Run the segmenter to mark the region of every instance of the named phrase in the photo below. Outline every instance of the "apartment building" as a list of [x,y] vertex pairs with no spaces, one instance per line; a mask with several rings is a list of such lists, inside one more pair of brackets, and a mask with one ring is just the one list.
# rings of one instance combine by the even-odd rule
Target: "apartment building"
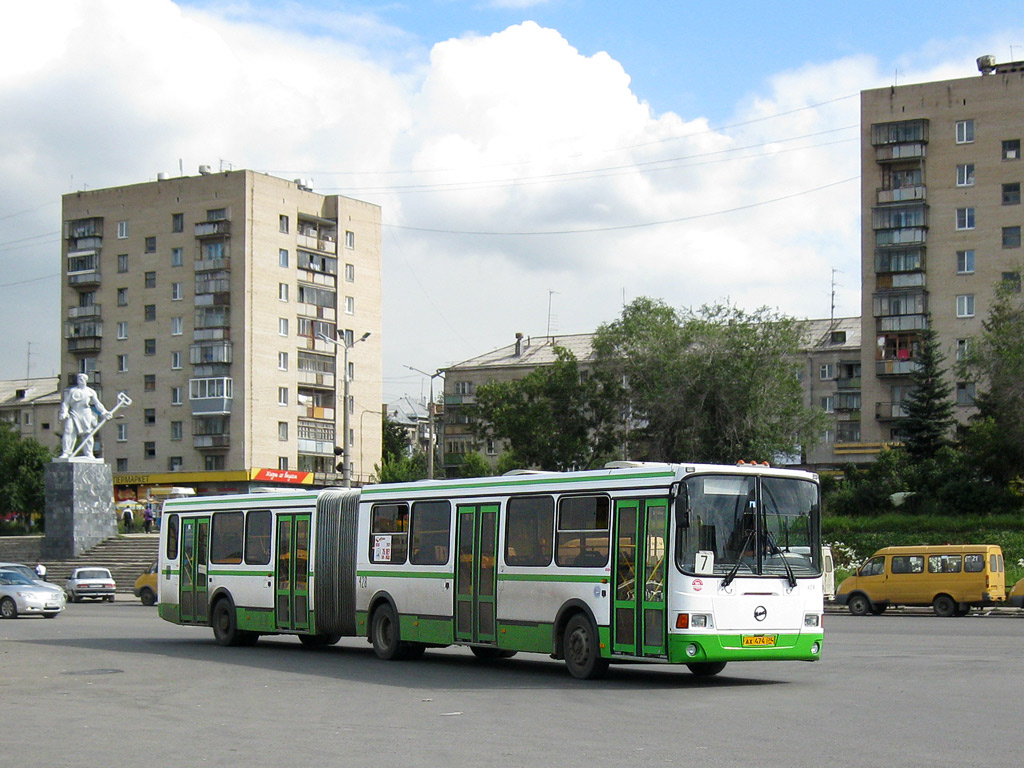
[[998,283],[1008,281],[1019,289],[1022,257],[1021,232],[1024,218],[1020,192],[1024,174],[1020,143],[1024,135],[1024,61],[1000,65],[989,55],[978,60],[980,74],[969,78],[868,90],[861,93],[862,241],[862,395],[865,406],[861,427],[862,453],[875,453],[886,443],[899,440],[898,419],[905,415],[902,403],[910,388],[910,375],[919,365],[921,333],[929,322],[939,337],[956,399],[956,417],[963,423],[972,412],[975,382],[959,380],[953,369],[986,318]]
[[59,387],[59,376],[5,380],[0,380],[0,420],[10,425],[14,433],[20,437],[34,439],[48,449],[57,448],[59,444],[60,423],[57,418],[62,397]]
[[[84,372],[109,409],[122,391],[132,399],[101,432],[98,453],[112,465],[118,498],[141,497],[150,486],[189,485],[204,493],[245,490],[254,486],[340,484],[340,452],[345,446],[344,424],[348,426],[352,483],[366,482],[381,454],[381,219],[379,206],[339,196],[314,193],[307,182],[285,180],[247,170],[212,172],[204,165],[198,175],[68,194],[63,197],[62,282],[62,386]],[[342,402],[346,375],[349,381],[349,402]]]

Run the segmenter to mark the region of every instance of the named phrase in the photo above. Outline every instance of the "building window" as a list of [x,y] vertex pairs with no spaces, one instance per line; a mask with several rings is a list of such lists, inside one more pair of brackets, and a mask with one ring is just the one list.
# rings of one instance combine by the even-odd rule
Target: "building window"
[[219,208],[215,209],[208,209],[206,219],[208,222],[219,221],[227,219],[227,215],[226,208]]
[[1021,226],[1002,227],[1002,248],[1019,248],[1021,245]]
[[1002,140],[1002,160],[1016,160],[1020,158],[1020,139],[1014,139],[1010,140]]
[[288,441],[288,422],[280,421],[282,422],[278,422],[278,437],[279,441]]
[[835,370],[833,364],[829,363],[830,364],[821,364],[819,370],[819,376],[820,380],[831,380],[835,379]]
[[355,236],[354,232],[350,231],[345,231],[345,247],[349,249],[354,249],[355,245]]
[[209,455],[204,457],[204,469],[207,471],[212,471],[223,470],[225,467],[225,457],[222,455]]
[[288,290],[289,286],[285,283],[279,283],[279,300],[284,302],[288,302]]
[[288,457],[278,457],[278,469],[284,471],[288,470],[288,463],[289,465]]
[[971,274],[975,272],[975,250],[956,251],[957,263],[957,274]]
[[825,413],[834,413],[834,398],[831,396],[826,396],[819,399],[820,405],[822,409]]
[[128,338],[128,323],[125,321],[119,321],[116,327],[117,339],[123,340]]
[[128,438],[128,425],[124,423],[118,423],[117,426],[117,438],[116,438],[118,442],[126,442]]
[[975,227],[975,210],[972,206],[965,208],[956,208],[956,230],[973,230]]
[[117,368],[118,372],[127,372],[128,368],[128,355],[117,355]]
[[150,305],[144,305],[144,317],[145,321],[155,321],[156,317],[156,307],[155,303]]
[[147,356],[151,356],[156,354],[156,339],[154,338],[144,339],[144,354]]
[[1002,205],[1016,205],[1020,204],[1020,182],[1002,184]]
[[117,306],[127,306],[128,302],[128,288],[117,288]]
[[156,253],[157,241],[156,237],[152,236],[145,237],[145,253]]
[[183,436],[183,421],[172,421],[170,424],[170,440],[182,440]]
[[144,280],[145,288],[150,289],[156,287],[156,271],[148,271],[144,273]]
[[174,233],[180,233],[184,231],[184,218],[183,213],[173,213],[172,216],[171,231]]
[[144,411],[144,424],[148,425],[152,425],[156,423],[156,413],[155,408],[145,408]]
[[956,184],[958,187],[973,186],[975,177],[975,168],[974,164],[958,164],[956,170]]
[[345,276],[345,280],[348,282],[354,282],[355,278],[355,268],[354,264],[346,263],[344,272]]
[[1014,272],[1002,272],[1001,279],[1003,286],[1011,292],[1016,293],[1021,293],[1021,273],[1016,271]]
[[956,404],[960,406],[973,406],[975,399],[975,383],[971,382],[959,382],[956,386]]
[[970,350],[970,339],[962,338],[956,340],[956,349],[955,358],[957,361],[961,361],[967,358]]
[[171,370],[180,370],[182,367],[182,355],[180,351],[173,351],[171,354]]
[[345,309],[345,313],[350,315],[354,314],[354,297],[346,296],[344,304]]
[[974,119],[957,121],[955,126],[956,134],[956,144],[971,143],[974,141]]
[[128,254],[119,254],[117,257],[117,273],[125,273],[129,271],[129,258]]
[[169,471],[180,471],[182,467],[183,461],[182,457],[178,456],[173,456],[169,458]]
[[278,370],[282,370],[284,371],[288,370],[288,352],[278,352]]
[[144,457],[147,459],[152,459],[156,457],[156,443],[151,441],[144,442]]
[[126,239],[129,235],[129,225],[128,221],[119,221],[117,224],[117,239]]
[[128,472],[128,462],[127,458],[117,458],[116,461],[116,471],[121,472]]
[[279,249],[279,266],[286,268],[289,266],[289,251],[286,249]]
[[172,284],[171,298],[175,301],[183,300],[183,283],[179,282],[176,282]]
[[183,405],[183,388],[180,386],[171,387],[171,405]]
[[960,318],[971,317],[975,316],[975,308],[974,295],[956,295],[956,316]]
[[279,232],[287,234],[289,231],[289,217],[286,215],[279,215]]
[[171,267],[183,267],[183,249],[179,247],[171,248]]
[[150,392],[155,391],[156,387],[156,378],[155,374],[144,374],[144,391]]
[[288,387],[278,387],[278,405],[283,406],[288,406]]
[[289,330],[288,325],[289,327],[288,318],[279,318],[279,328],[278,332],[280,336],[287,337]]

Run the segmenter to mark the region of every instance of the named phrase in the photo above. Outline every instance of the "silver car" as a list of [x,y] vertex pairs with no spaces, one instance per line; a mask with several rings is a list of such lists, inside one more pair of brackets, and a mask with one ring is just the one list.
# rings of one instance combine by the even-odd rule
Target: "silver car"
[[116,585],[109,570],[101,567],[81,567],[73,570],[70,577],[66,582],[64,588],[69,600],[76,603],[85,598],[106,600],[110,602],[114,602]]
[[64,592],[57,587],[43,585],[18,572],[10,570],[0,570],[0,617],[11,620],[19,615],[41,615],[47,618],[53,618],[65,609],[66,602]]

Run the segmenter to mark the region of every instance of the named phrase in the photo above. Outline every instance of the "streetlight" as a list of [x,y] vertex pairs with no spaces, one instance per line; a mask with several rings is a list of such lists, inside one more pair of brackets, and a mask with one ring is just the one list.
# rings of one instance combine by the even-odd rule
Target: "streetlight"
[[343,361],[343,443],[344,449],[342,458],[343,478],[343,487],[351,487],[351,444],[349,422],[349,397],[350,379],[348,374],[349,370],[349,350],[356,344],[367,340],[372,332],[366,332],[357,340],[349,341],[343,330],[338,329],[338,334],[342,341],[333,339],[321,333],[316,334],[317,338],[343,348],[344,352]]
[[432,374],[426,372],[412,366],[404,365],[408,369],[428,377],[430,382],[429,386],[430,396],[428,407],[428,441],[429,445],[428,458],[428,479],[434,479],[434,452],[435,454],[434,418],[433,379],[443,375],[443,372],[439,370]]

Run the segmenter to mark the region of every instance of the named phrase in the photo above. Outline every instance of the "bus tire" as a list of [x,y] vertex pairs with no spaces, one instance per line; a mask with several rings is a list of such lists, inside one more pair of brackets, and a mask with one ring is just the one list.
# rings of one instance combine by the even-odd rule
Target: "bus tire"
[[210,615],[210,620],[217,644],[224,646],[246,646],[254,644],[258,638],[258,633],[244,631],[237,629],[237,617],[234,605],[228,598],[222,597],[216,601]]
[[571,675],[578,679],[596,679],[602,677],[607,671],[609,663],[607,659],[600,656],[597,632],[587,617],[582,614],[575,614],[567,623],[563,638],[563,652],[566,665]]
[[322,648],[337,643],[340,639],[340,635],[318,634],[301,634],[297,636],[304,647],[313,649],[318,648]]
[[371,640],[375,655],[382,660],[398,660],[404,657],[400,634],[400,625],[394,609],[389,603],[383,603],[374,611],[371,626]]
[[726,666],[726,662],[694,662],[686,665],[692,674],[699,677],[711,677],[716,675],[723,671]]
[[491,646],[471,646],[471,650],[475,657],[482,661],[488,661],[511,658],[516,655],[516,651],[503,649]]
[[955,615],[957,608],[957,603],[948,595],[941,594],[935,597],[932,605],[935,615],[941,617],[951,617]]
[[848,601],[848,608],[851,614],[855,616],[866,616],[871,610],[872,605],[867,596],[862,593],[851,595]]

